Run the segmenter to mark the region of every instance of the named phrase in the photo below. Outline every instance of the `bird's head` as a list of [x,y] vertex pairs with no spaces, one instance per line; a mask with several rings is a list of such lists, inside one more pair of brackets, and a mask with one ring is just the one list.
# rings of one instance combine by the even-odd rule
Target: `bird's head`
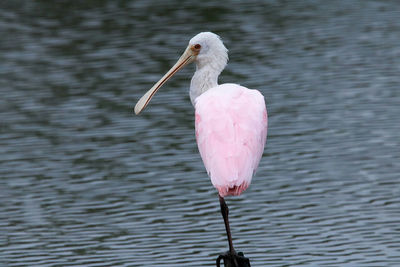
[[201,68],[206,65],[211,67],[216,71],[222,71],[227,64],[228,58],[227,50],[224,45],[219,36],[211,32],[202,32],[193,37],[189,42],[189,44],[182,55],[171,69],[144,95],[141,98],[137,103],[134,110],[137,115],[145,108],[159,88],[171,77],[182,68],[192,62],[196,62],[197,68]]
[[200,50],[199,51],[195,59],[196,65],[200,68],[207,65],[211,65],[214,68],[216,68],[221,71],[226,66],[228,59],[228,50],[227,50],[219,36],[211,32],[202,32],[193,37],[189,42],[189,47]]

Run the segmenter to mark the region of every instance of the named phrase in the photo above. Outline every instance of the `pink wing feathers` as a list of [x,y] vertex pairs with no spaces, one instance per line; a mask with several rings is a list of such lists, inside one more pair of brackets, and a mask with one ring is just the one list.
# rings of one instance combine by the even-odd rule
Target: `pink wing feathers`
[[264,98],[258,90],[251,90],[235,84],[224,84],[208,90],[197,98],[195,104],[195,119],[196,137],[199,150],[205,166],[213,184],[217,189],[222,198],[228,195],[240,195],[250,184],[253,175],[258,165],[263,152],[267,134],[267,113]]

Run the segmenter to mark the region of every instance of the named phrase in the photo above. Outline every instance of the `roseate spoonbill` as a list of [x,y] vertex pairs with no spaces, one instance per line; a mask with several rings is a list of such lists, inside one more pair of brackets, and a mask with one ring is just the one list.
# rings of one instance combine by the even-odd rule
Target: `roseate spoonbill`
[[190,84],[190,99],[195,108],[195,129],[198,148],[211,181],[218,191],[221,210],[225,225],[229,244],[229,252],[235,255],[230,230],[228,216],[229,210],[223,198],[230,195],[240,195],[250,184],[253,175],[258,165],[263,152],[267,134],[267,112],[264,98],[258,90],[251,90],[239,85],[230,83],[218,85],[218,77],[227,64],[228,58],[227,50],[218,35],[210,32],[202,32],[192,38],[183,54],[176,63],[137,103],[134,110],[137,115],[143,110],[160,87],[179,70],[186,65],[192,62],[196,62],[196,70]]

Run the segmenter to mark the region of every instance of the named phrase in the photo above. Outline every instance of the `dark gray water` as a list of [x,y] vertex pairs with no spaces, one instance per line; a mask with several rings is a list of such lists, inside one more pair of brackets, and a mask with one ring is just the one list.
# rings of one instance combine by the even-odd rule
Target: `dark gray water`
[[251,88],[258,88],[266,97],[270,117],[268,143],[257,174],[250,188],[241,197],[228,199],[234,242],[252,261],[252,266],[400,266],[400,80],[400,6],[396,1],[230,1],[110,1],[1,1],[0,9],[0,266],[212,266],[218,254],[228,249],[216,192],[206,175],[195,144],[193,109],[189,101],[188,90],[193,66],[182,71],[162,88],[142,115],[135,117],[132,110],[135,103],[169,68],[182,53],[191,37],[201,31],[209,30],[221,35],[230,51],[230,62],[221,77],[221,82],[235,82]]

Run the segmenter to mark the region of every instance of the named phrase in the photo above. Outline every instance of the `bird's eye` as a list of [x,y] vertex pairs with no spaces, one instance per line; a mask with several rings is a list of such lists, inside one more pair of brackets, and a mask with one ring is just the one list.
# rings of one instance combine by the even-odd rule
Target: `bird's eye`
[[200,44],[196,44],[195,43],[194,48],[197,50],[201,49],[201,45]]

